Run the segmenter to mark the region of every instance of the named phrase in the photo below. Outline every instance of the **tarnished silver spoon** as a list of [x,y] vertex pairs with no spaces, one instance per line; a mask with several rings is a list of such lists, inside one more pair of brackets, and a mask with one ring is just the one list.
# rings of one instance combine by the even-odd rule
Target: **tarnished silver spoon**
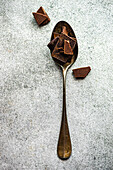
[[[67,118],[66,109],[66,77],[67,71],[75,61],[77,57],[78,53],[78,45],[76,42],[76,45],[73,51],[73,55],[71,61],[69,62],[64,63],[66,64],[61,64],[56,60],[53,58],[56,63],[61,67],[63,74],[63,103],[62,118],[60,131],[58,143],[57,149],[57,153],[59,158],[64,160],[69,158],[71,154],[72,150],[71,141],[69,131]],[[62,31],[62,27],[65,26],[68,31],[69,34],[68,35],[74,38],[76,38],[76,37],[73,30],[70,25],[66,22],[65,21],[62,21],[58,22],[54,28],[52,33],[51,40],[55,39],[54,38],[54,32],[60,34]]]

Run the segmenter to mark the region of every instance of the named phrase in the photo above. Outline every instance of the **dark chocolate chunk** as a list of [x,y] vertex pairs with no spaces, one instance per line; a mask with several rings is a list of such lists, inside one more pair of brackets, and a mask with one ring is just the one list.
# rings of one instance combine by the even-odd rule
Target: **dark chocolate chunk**
[[50,23],[50,19],[47,14],[43,8],[44,7],[40,7],[36,13],[33,12],[34,17],[40,27],[41,26],[46,25],[49,21]]
[[47,45],[51,51],[51,53],[54,49],[55,45],[56,45],[59,38],[60,37],[57,37],[54,39]]
[[70,44],[70,45],[72,49],[73,50],[76,44],[76,40],[75,40],[67,35],[66,35],[62,33],[61,32],[60,38],[65,40],[69,40]]
[[82,78],[82,79],[86,77],[90,71],[91,69],[89,65],[88,67],[84,67],[75,69],[73,69],[73,73],[75,78]]
[[64,54],[69,55],[73,55],[73,51],[70,45],[70,44],[69,40],[64,40]]
[[67,30],[65,26],[63,26],[62,29],[62,33],[68,35],[68,34]]

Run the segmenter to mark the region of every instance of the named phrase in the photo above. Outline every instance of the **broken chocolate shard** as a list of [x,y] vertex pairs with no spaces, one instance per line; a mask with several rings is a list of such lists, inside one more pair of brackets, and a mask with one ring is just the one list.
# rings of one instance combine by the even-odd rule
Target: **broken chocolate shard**
[[[50,18],[49,17],[45,11],[43,7],[40,7],[36,13],[33,12],[34,17],[40,27],[41,26],[46,25],[49,21],[50,23]],[[45,19],[45,17],[46,17],[46,18]]]
[[91,69],[89,65],[88,67],[84,67],[75,69],[73,69],[73,73],[75,78],[81,78],[82,79],[86,77],[90,71]]
[[54,39],[47,45],[51,51],[51,52],[54,50],[55,44],[56,46],[58,39],[59,41],[59,37],[57,37]]
[[70,44],[69,40],[64,40],[64,54],[69,55],[73,55],[73,51],[70,45]]
[[68,34],[67,30],[65,26],[62,26],[62,33],[68,35]]
[[65,40],[69,40],[70,44],[70,45],[72,49],[73,50],[76,44],[76,40],[75,40],[67,35],[66,35],[63,33],[61,33],[60,38]]

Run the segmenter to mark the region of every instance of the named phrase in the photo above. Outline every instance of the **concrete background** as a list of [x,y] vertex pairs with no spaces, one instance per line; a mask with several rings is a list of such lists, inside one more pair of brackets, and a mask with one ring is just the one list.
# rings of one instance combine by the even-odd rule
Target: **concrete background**
[[[112,157],[113,135],[112,131],[113,127],[112,102],[113,66],[112,67],[113,47],[113,0],[65,0],[30,0],[0,0],[0,60],[0,108],[0,170],[113,170],[113,164]],[[78,39],[79,51],[78,57],[76,63],[69,69],[67,77],[67,109],[68,119],[72,144],[72,155],[68,161],[61,161],[57,156],[57,144],[60,127],[62,104],[62,76],[61,71],[51,58],[50,52],[47,46],[53,29],[56,23],[61,20],[65,20],[72,26]],[[52,20],[49,24],[41,28],[39,28],[31,13],[36,11],[42,5]],[[72,69],[79,67],[91,65],[92,70],[84,80],[76,80],[72,74]]]

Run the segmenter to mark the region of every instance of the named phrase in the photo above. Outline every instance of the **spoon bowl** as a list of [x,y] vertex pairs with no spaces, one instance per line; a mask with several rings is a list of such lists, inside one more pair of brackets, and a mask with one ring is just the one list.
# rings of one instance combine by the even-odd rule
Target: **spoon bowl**
[[[65,26],[67,30],[69,36],[73,38],[76,38],[75,34],[71,26],[65,21],[59,21],[55,26],[52,33],[51,40],[51,42],[54,38],[54,32],[60,34],[61,34],[62,30],[62,27]],[[66,64],[60,63],[59,62],[59,61],[54,58],[53,58],[56,63],[63,69],[67,69],[74,63],[77,58],[78,52],[78,44],[77,41],[75,47],[73,51],[73,55],[71,61],[69,62],[64,63]],[[51,53],[52,55],[52,50]]]
[[[71,67],[71,66],[75,61],[77,57],[78,53],[78,45],[76,40],[76,44],[75,47],[73,51],[73,55],[70,61],[66,62],[65,64],[61,63],[56,59],[52,57],[57,64],[61,67],[63,75],[63,101],[62,116],[60,132],[59,137],[57,148],[57,153],[59,158],[63,160],[65,160],[69,158],[71,154],[72,150],[71,141],[69,131],[67,118],[66,107],[66,76],[68,68]],[[67,30],[68,34],[68,36],[73,37],[71,38],[76,38],[76,37],[73,30],[70,25],[66,22],[65,21],[61,21],[57,23],[53,30],[51,38],[51,42],[54,38],[54,32],[60,34],[61,34],[62,30],[62,27],[65,26]],[[52,55],[52,50],[51,53]]]

